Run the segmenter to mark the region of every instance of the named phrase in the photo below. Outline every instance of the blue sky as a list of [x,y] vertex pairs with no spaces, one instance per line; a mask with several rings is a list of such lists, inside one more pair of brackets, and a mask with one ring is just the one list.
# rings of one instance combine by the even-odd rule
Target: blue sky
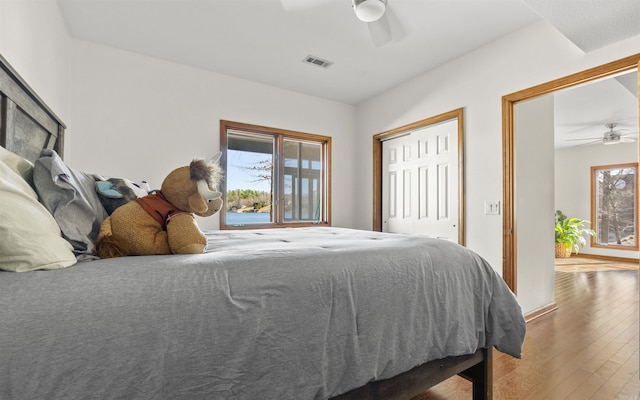
[[261,191],[270,192],[272,187],[266,182],[255,182],[255,178],[250,172],[240,167],[247,166],[257,165],[260,160],[269,159],[272,155],[230,150],[227,153],[227,190],[244,189],[251,189]]

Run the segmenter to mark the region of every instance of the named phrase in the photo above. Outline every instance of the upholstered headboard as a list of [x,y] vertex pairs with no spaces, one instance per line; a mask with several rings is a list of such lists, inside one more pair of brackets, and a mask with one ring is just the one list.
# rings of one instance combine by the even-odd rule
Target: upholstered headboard
[[59,155],[63,155],[64,132],[66,127],[64,123],[57,117],[7,61],[4,57],[0,56],[0,145],[13,152],[33,162],[39,157],[41,150],[45,148],[54,149]]

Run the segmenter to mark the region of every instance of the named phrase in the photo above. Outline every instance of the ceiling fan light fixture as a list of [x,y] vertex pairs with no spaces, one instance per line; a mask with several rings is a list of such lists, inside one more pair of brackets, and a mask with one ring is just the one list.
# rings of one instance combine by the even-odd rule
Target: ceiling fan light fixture
[[384,14],[386,10],[386,0],[353,0],[353,7],[355,11],[356,15],[358,19],[364,22],[372,22],[376,21],[381,18]]

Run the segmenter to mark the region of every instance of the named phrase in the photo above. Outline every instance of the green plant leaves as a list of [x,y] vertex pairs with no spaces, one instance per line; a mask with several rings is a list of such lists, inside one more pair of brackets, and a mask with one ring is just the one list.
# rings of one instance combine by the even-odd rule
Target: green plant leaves
[[557,209],[555,219],[555,243],[561,243],[572,247],[574,252],[577,254],[580,248],[584,247],[586,245],[586,241],[584,234],[595,236],[595,231],[589,229],[586,225],[591,223],[588,221],[573,217],[569,218],[561,211]]

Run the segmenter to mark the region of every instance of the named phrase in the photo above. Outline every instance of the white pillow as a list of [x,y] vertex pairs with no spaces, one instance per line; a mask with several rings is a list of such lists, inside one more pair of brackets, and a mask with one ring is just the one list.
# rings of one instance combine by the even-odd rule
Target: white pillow
[[27,160],[10,151],[5,149],[4,147],[0,146],[0,162],[4,163],[8,166],[14,171],[18,173],[29,185],[33,187],[33,172],[34,164]]
[[71,244],[62,238],[60,229],[54,219],[44,206],[38,202],[36,193],[24,179],[7,164],[0,162],[0,239],[0,270],[20,272],[42,269],[59,269],[74,265],[76,261]]

